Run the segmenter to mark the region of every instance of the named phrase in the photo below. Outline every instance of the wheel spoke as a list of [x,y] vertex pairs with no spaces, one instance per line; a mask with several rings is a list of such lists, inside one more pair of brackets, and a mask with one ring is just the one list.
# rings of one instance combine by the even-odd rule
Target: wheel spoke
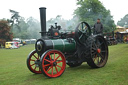
[[31,65],[30,66],[36,65],[35,64],[35,63]]
[[84,27],[82,22],[82,29],[83,31],[83,27]]
[[35,71],[36,69],[36,65],[34,69]]
[[96,52],[94,52],[93,51],[92,56],[96,54]]
[[97,61],[99,65],[99,57],[97,57]]
[[54,62],[55,60],[55,52],[54,54]]
[[96,58],[94,58],[93,60],[95,63]]
[[105,51],[100,51],[103,52],[107,52]]
[[30,61],[34,61],[36,60],[30,59]]
[[100,42],[97,38],[96,41],[97,48],[99,48],[100,44]]
[[41,71],[40,67],[39,70],[40,71]]
[[34,54],[33,56],[37,59],[38,59]]
[[94,47],[95,45],[96,49],[98,48],[95,42],[94,43]]
[[48,72],[52,67],[52,66],[46,71]]
[[104,43],[103,41],[101,44],[100,42],[100,46]]
[[55,65],[58,67],[62,69],[62,67],[58,65]]
[[103,56],[100,52],[99,55],[102,60],[104,60],[103,57]]
[[52,62],[51,56],[49,53],[49,57]]
[[92,47],[93,50],[96,50],[96,48]]
[[96,44],[99,45],[99,41],[100,40],[96,39]]
[[53,74],[53,65],[52,67],[52,76]]
[[52,62],[46,59],[44,59],[45,61],[50,62]]
[[40,58],[39,54],[38,56],[38,60]]
[[58,70],[56,66],[55,67],[57,74],[58,72]]
[[60,56],[60,55],[54,60],[56,61]]
[[95,62],[95,61],[97,57],[97,55],[95,56],[93,61]]
[[79,40],[82,38],[83,34],[81,34],[79,38]]
[[50,66],[52,64],[47,64],[42,67]]
[[56,63],[61,63],[63,61],[61,60]]

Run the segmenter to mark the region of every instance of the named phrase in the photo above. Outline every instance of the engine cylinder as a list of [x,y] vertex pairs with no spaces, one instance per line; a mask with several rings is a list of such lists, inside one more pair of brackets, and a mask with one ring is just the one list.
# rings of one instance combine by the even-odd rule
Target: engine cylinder
[[76,43],[74,39],[72,38],[71,42],[72,41],[71,43],[68,39],[51,39],[45,40],[41,39],[37,40],[35,47],[35,48],[37,52],[37,53],[41,54],[47,50],[51,49],[55,49],[60,51],[63,52],[71,53],[76,51]]

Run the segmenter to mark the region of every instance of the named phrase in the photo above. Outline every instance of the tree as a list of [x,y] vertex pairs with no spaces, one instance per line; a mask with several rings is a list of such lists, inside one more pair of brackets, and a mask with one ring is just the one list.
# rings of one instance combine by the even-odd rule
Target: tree
[[22,18],[19,14],[19,12],[15,11],[10,9],[9,11],[12,13],[11,18],[12,19],[8,20],[11,25],[12,30],[11,28],[12,32],[13,31],[13,27],[14,23],[16,27],[17,25],[17,28],[20,32],[21,30],[21,29],[19,25],[20,21],[21,17]]
[[[35,19],[32,17],[30,17],[25,20],[25,18],[21,17],[20,17],[18,25],[14,23],[13,26],[13,31],[12,31],[15,38],[28,39],[32,39],[32,38],[36,39],[40,37],[40,34],[39,33],[41,29],[40,30],[40,25],[39,21]],[[19,27],[20,29],[20,30],[16,28]]]
[[32,17],[29,17],[27,20],[27,22],[28,26],[29,26],[27,30],[29,34],[29,37],[32,38],[36,39],[40,38],[41,34],[38,32],[41,32],[40,22]]
[[56,18],[51,18],[51,19],[47,21],[47,29],[49,29],[50,25],[53,25],[54,27],[55,23],[56,23],[62,27],[62,29],[66,29],[66,21],[68,20],[64,20],[61,15],[57,15]]
[[128,25],[128,14],[127,14],[122,18],[120,18],[122,19],[118,21],[117,24],[117,25],[121,26]]
[[93,26],[97,19],[98,18],[100,18],[104,26],[104,32],[111,32],[113,27],[114,29],[115,27],[115,26],[113,18],[111,15],[109,10],[107,10],[99,0],[78,0],[77,4],[78,6],[78,7],[74,12],[75,16],[78,16],[79,17],[79,21],[85,21],[89,23],[91,27],[92,26]]
[[61,15],[57,15],[56,18],[51,18],[51,19],[47,21],[47,30],[51,24],[52,25],[54,26],[54,23],[56,23],[62,27],[61,31],[62,30],[74,30],[76,27],[78,23],[78,18],[79,17],[75,16],[71,19],[70,20],[66,20],[61,17]]
[[[17,24],[14,23],[12,29],[13,27],[13,31],[12,31],[14,35],[15,38],[19,38],[24,39],[29,38],[28,28],[29,26],[26,22],[24,18],[22,16],[19,20],[19,23]],[[20,28],[20,30],[18,29],[16,28]]]
[[11,27],[9,25],[8,21],[4,20],[0,20],[0,47],[1,45],[5,46],[5,42],[10,41],[12,41],[13,37],[13,35],[10,31]]

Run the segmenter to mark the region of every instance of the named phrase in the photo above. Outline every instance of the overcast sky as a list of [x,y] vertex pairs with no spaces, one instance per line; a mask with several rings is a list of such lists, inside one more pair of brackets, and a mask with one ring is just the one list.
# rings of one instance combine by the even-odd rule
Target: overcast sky
[[[58,15],[63,15],[61,16],[65,19],[70,19],[74,16],[72,15],[74,11],[77,7],[76,4],[76,0],[0,0],[0,19],[5,18],[10,18],[11,14],[9,11],[9,9],[15,10],[21,13],[20,14],[20,15],[26,18],[30,17],[31,16],[39,20],[40,18],[39,11],[39,7],[46,7],[47,9],[47,20],[51,19],[49,18],[54,18]],[[111,15],[113,15],[115,22],[116,23],[121,18],[125,15],[128,14],[128,10],[127,12],[128,6],[128,0],[100,0],[103,4],[105,7],[111,11]]]

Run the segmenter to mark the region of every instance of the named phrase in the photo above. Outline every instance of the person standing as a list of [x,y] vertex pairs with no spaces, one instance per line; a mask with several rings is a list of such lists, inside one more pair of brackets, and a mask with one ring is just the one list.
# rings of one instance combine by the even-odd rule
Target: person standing
[[103,25],[98,17],[96,24],[95,22],[94,27],[93,33],[96,34],[101,34],[102,36],[103,32]]

